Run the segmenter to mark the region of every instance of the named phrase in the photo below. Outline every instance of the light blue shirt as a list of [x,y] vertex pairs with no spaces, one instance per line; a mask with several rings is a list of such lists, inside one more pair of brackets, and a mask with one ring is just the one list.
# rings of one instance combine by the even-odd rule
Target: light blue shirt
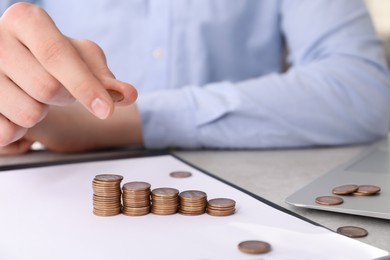
[[[390,77],[380,42],[377,38],[363,1],[356,0],[128,0],[41,0],[40,4],[52,17],[63,33],[71,37],[91,39],[98,43],[106,53],[109,65],[118,79],[130,82],[137,88],[140,94],[137,104],[141,115],[145,147],[150,148],[181,147],[186,148],[260,148],[347,144],[371,141],[387,134],[389,129],[390,109]],[[285,73],[282,69],[282,51],[286,45],[288,49],[288,62],[291,66]],[[0,0],[2,12],[10,1]]]

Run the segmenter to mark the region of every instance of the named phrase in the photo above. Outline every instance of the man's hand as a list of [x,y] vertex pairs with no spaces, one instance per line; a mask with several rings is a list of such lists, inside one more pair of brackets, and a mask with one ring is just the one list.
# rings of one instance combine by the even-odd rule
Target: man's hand
[[44,145],[45,149],[55,152],[62,153],[71,153],[84,152],[94,150],[121,147],[131,145],[142,146],[143,144],[140,118],[138,112],[136,105],[117,107],[111,117],[105,120],[101,120],[93,116],[87,111],[77,102],[66,107],[50,106],[49,112],[45,118],[35,126],[28,130],[24,137],[6,146],[0,148],[0,155],[18,155],[28,152],[33,142],[37,141]]
[[[124,105],[133,103],[137,95],[136,90],[129,84],[116,80],[108,68],[103,51],[95,43],[85,40],[77,40],[68,38],[59,31],[53,21],[43,9],[28,3],[18,3],[11,6],[0,19],[0,146],[5,146],[23,137],[29,129],[45,118],[49,105],[65,106],[77,100],[94,115],[102,120],[107,118],[114,112],[114,105],[106,89],[112,89],[121,92],[125,99],[119,103]],[[21,140],[22,144],[28,145]]]

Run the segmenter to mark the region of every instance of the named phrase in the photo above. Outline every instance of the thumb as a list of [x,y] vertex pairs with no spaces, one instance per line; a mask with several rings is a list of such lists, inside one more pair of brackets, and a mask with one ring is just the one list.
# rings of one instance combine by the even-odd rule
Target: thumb
[[128,105],[134,103],[137,97],[137,91],[131,84],[117,80],[113,74],[108,67],[107,64],[105,55],[103,51],[97,44],[93,42],[88,40],[84,40],[76,39],[69,38],[69,39],[74,47],[79,53],[80,57],[81,57],[98,80],[105,86],[112,98],[114,102],[119,105]]

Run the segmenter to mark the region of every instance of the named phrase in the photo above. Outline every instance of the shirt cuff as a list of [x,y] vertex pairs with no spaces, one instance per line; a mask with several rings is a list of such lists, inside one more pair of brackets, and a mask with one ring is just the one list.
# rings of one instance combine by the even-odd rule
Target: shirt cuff
[[189,148],[199,146],[195,132],[195,123],[192,112],[190,109],[188,93],[186,91],[170,90],[165,90],[161,91],[156,91],[139,95],[137,102],[137,106],[140,113],[142,126],[144,146],[149,149],[160,149],[173,146]]
[[160,149],[169,147],[190,148],[198,148],[208,146],[204,143],[201,128],[205,127],[209,124],[214,122],[228,113],[235,109],[237,97],[234,88],[230,82],[221,82],[220,83],[210,84],[202,87],[196,86],[189,86],[177,89],[164,90],[144,93],[140,94],[137,103],[141,118],[144,146],[149,149]]

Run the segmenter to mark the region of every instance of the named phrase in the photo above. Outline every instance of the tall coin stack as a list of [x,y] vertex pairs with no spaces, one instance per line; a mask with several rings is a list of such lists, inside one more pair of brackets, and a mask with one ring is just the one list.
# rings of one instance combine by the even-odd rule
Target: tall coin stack
[[179,196],[180,200],[180,204],[179,213],[185,215],[193,216],[195,215],[199,215],[205,213],[207,204],[207,197],[206,193],[202,191],[192,190],[187,190],[189,191],[185,191],[181,192]]
[[111,216],[119,214],[121,211],[121,189],[120,184],[124,176],[113,174],[102,174],[100,175],[96,175],[92,183],[93,193],[93,213],[98,216]]
[[123,211],[122,209],[123,214],[130,216],[140,216],[148,214],[150,211],[150,192],[151,184],[144,182],[129,182],[124,184],[122,189],[123,193]]
[[151,212],[158,215],[169,215],[174,214],[177,212],[179,205],[179,200],[178,196],[179,192],[177,189],[171,188],[159,188],[152,190],[152,193],[151,197],[152,201]]

